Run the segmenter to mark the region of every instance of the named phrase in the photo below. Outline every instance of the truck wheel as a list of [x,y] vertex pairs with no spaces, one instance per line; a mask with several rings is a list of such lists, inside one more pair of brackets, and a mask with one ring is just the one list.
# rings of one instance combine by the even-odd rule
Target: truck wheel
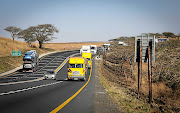
[[82,81],[86,81],[86,78],[83,78]]

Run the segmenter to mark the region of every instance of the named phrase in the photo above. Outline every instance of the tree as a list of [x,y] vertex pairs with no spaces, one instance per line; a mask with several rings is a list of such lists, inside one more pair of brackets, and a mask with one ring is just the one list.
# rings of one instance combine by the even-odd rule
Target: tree
[[37,41],[39,42],[39,48],[42,48],[42,44],[45,42],[49,41],[55,38],[54,36],[53,38],[54,33],[58,33],[59,32],[58,29],[51,24],[42,24],[44,25],[40,25],[33,27],[31,27],[29,28],[33,30],[33,36],[35,36]]
[[175,34],[171,32],[163,32],[162,34],[167,37],[175,37]]
[[32,42],[36,41],[36,38],[33,34],[34,32],[32,28],[28,28],[26,29],[21,31],[17,34],[18,36],[18,38],[24,39],[24,41],[28,43],[30,46]]
[[19,38],[22,38],[27,42],[37,41],[36,40],[39,42],[39,48],[42,48],[42,44],[45,42],[49,41],[55,38],[54,36],[53,38],[54,33],[58,33],[59,32],[58,29],[51,24],[41,24],[43,25],[32,26],[28,28],[25,30],[24,30],[18,34],[19,36]]
[[158,33],[150,33],[150,35],[155,35],[157,37],[162,36],[162,34]]
[[21,30],[21,29],[14,26],[10,26],[4,29],[5,30],[11,33],[11,35],[13,39],[13,42],[14,40],[17,36],[17,35]]

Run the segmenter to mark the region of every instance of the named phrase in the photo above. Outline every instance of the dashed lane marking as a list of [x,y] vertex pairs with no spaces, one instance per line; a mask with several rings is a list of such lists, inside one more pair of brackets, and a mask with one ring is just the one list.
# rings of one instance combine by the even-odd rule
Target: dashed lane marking
[[13,72],[15,73],[10,74],[0,77],[0,78],[4,78],[15,74],[19,72]]
[[39,81],[44,79],[44,77],[42,77],[37,79],[25,81],[14,82],[4,83],[0,83],[0,86],[7,85],[17,84],[22,83],[27,83],[32,82]]
[[64,81],[59,81],[57,82],[46,84],[41,85],[33,87],[26,88],[18,90],[11,91],[3,93],[0,93],[0,96],[12,94],[26,91],[35,89],[44,87],[54,85],[62,82]]

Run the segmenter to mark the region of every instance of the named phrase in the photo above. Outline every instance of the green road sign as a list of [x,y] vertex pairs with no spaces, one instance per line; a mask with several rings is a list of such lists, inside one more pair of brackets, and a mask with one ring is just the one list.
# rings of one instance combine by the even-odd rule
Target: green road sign
[[21,56],[21,51],[12,51],[12,56]]

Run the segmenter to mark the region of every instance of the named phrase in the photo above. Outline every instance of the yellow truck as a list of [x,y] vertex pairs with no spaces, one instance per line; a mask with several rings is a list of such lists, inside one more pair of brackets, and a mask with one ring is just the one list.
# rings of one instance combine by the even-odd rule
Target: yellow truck
[[91,53],[87,53],[83,52],[82,55],[82,57],[88,59],[88,68],[91,68],[92,61],[91,58],[92,57]]
[[84,80],[85,82],[86,78],[87,68],[88,60],[82,57],[70,57],[68,67],[68,80]]

